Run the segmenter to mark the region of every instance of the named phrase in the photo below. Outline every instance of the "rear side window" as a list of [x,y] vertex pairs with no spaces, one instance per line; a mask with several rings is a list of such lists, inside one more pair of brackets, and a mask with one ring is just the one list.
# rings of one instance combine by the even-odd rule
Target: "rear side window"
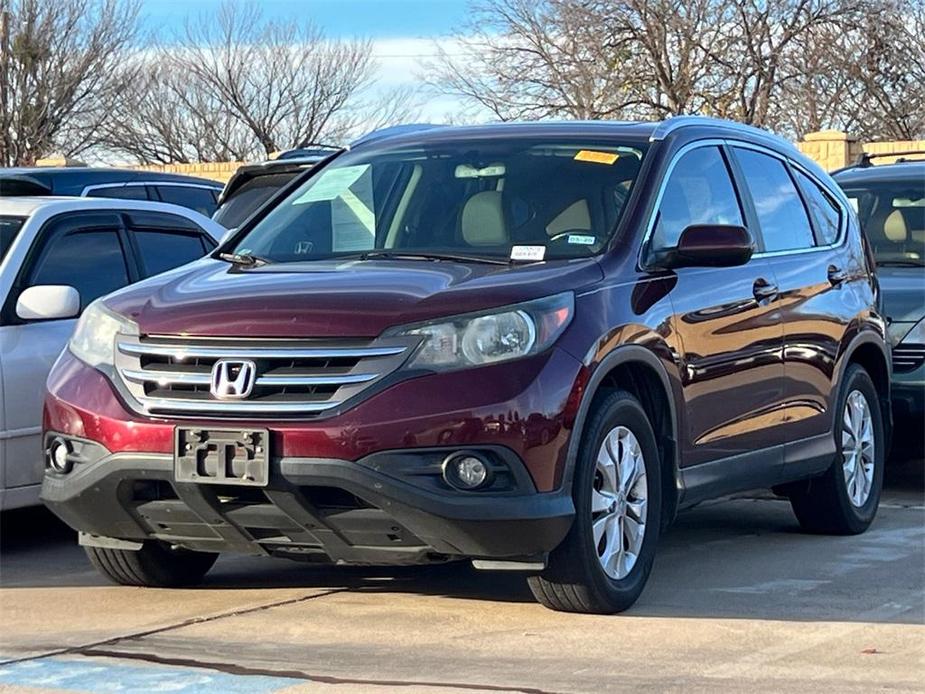
[[161,201],[182,206],[196,211],[206,216],[210,216],[214,213],[216,206],[216,197],[211,189],[180,185],[170,186],[161,185],[153,187]]
[[139,185],[123,186],[106,187],[91,189],[87,191],[86,196],[91,197],[119,199],[124,199],[147,200],[148,196],[145,186]]
[[139,251],[144,277],[158,274],[198,259],[204,255],[207,250],[200,236],[193,234],[176,233],[165,231],[134,231],[135,238]]
[[796,169],[796,176],[803,191],[812,216],[817,234],[819,245],[831,245],[838,239],[841,217],[841,212],[836,202],[811,178]]
[[697,224],[744,225],[740,204],[724,156],[716,146],[696,148],[682,156],[675,166],[666,185],[660,204],[652,243],[655,250],[676,247],[682,231],[688,226]]
[[80,294],[82,309],[94,300],[128,284],[129,280],[124,253],[118,234],[114,229],[69,233],[54,240],[47,248],[30,273],[28,286],[53,284],[74,286]]
[[805,207],[794,183],[782,161],[774,157],[749,149],[735,148],[737,158],[740,164],[756,210],[764,243],[764,251],[771,252],[811,248],[816,244]]

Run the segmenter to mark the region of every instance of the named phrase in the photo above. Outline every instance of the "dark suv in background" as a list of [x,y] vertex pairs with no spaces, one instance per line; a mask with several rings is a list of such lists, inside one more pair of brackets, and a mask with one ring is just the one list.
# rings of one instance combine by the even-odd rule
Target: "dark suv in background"
[[47,463],[42,497],[80,536],[94,565],[118,583],[167,587],[200,581],[221,551],[350,564],[402,564],[469,559],[480,569],[523,569],[538,600],[553,609],[611,613],[633,605],[648,578],[660,532],[681,508],[735,491],[768,486],[789,497],[800,524],[808,531],[843,534],[865,531],[877,511],[889,432],[890,358],[871,260],[849,202],[828,176],[789,144],[762,131],[722,121],[682,116],[659,124],[602,122],[438,128],[367,140],[306,173],[290,191],[252,216],[213,256],[105,298],[89,308],[49,379],[45,413]]
[[866,154],[857,165],[837,172],[834,176],[858,214],[860,222],[874,252],[893,353],[893,395],[894,413],[911,435],[908,442],[921,448],[923,441],[921,425],[925,414],[925,160],[903,160],[893,164],[873,165],[875,158]]
[[183,175],[130,169],[74,166],[70,167],[28,167],[0,169],[0,196],[52,196],[108,198],[156,201],[179,205],[196,211],[210,217],[215,211],[222,185],[213,180]]

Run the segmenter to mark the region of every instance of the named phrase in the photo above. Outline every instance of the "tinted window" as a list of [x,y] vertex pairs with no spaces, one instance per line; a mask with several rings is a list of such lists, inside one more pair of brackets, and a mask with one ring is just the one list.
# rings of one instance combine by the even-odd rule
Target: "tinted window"
[[197,235],[174,233],[163,231],[135,231],[134,235],[138,246],[145,276],[149,276],[169,270],[202,257],[206,251],[201,238]]
[[47,248],[31,272],[29,286],[50,284],[71,285],[80,292],[82,309],[97,298],[128,284],[129,280],[122,248],[117,231],[92,231],[71,233],[55,238]]
[[803,191],[815,225],[819,243],[824,246],[834,243],[838,238],[840,226],[840,211],[837,205],[825,191],[809,177],[796,169],[796,176]]
[[148,196],[145,186],[137,185],[132,186],[128,186],[108,187],[89,190],[86,195],[89,197],[111,198],[120,199],[132,199],[147,200]]
[[175,186],[166,186],[153,186],[161,201],[189,208],[210,217],[216,208],[215,196],[210,189],[179,185]]
[[284,185],[292,180],[299,172],[259,176],[243,184],[218,208],[213,217],[215,221],[230,229],[238,227],[245,219],[265,202]]
[[0,216],[0,261],[2,261],[22,226],[25,220],[25,218],[8,216]]
[[743,217],[727,165],[720,150],[715,147],[702,147],[693,150],[682,156],[675,166],[666,185],[660,204],[653,240],[653,248],[662,249],[675,247],[685,227],[695,224],[744,225]]
[[784,163],[777,158],[752,150],[736,148],[736,153],[744,174],[758,217],[764,242],[764,250],[770,252],[814,247],[815,242],[805,207]]

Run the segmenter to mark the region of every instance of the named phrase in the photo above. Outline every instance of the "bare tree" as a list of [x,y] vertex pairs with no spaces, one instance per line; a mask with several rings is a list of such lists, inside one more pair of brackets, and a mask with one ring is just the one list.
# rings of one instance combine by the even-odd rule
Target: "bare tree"
[[30,164],[55,150],[68,155],[78,154],[97,144],[100,124],[108,118],[132,74],[122,67],[136,39],[138,6],[134,0],[0,0],[3,30],[0,35],[0,165]]
[[634,78],[627,68],[631,47],[617,31],[607,35],[606,45],[601,44],[604,33],[590,21],[588,13],[569,0],[550,0],[543,2],[528,0],[485,0],[475,6],[471,21],[457,38],[452,52],[438,46],[437,60],[425,66],[430,74],[428,81],[443,91],[477,103],[502,120],[565,117],[581,119],[617,118],[637,104],[637,97],[625,88]]

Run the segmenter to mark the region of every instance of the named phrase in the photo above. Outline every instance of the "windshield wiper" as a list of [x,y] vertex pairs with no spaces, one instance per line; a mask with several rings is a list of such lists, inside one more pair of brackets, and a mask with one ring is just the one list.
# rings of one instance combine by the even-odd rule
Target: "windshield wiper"
[[509,261],[505,259],[482,256],[473,256],[458,254],[446,254],[440,253],[418,252],[366,251],[349,257],[356,257],[362,260],[386,258],[406,259],[446,260],[450,261],[463,262],[480,263],[502,265],[508,265]]
[[248,252],[240,253],[226,253],[219,253],[219,258],[236,266],[241,267],[257,267],[270,264],[270,260],[253,254]]

